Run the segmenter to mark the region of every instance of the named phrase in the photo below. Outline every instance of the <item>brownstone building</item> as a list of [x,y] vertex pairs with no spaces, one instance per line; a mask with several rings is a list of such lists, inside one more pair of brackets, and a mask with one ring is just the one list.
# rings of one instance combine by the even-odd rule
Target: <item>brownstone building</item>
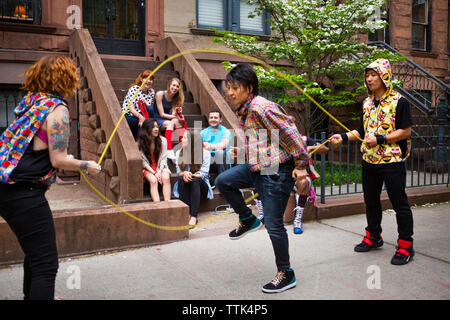
[[[143,69],[155,69],[166,58],[190,48],[209,48],[221,45],[212,43],[211,38],[214,34],[209,27],[249,34],[257,34],[264,40],[271,36],[270,26],[266,21],[267,16],[249,18],[247,14],[254,9],[242,0],[0,0],[0,134],[14,119],[13,110],[23,95],[20,89],[24,71],[42,56],[49,54],[62,54],[70,56],[77,65],[81,80],[79,91],[69,103],[72,122],[70,152],[83,159],[98,161],[106,148],[107,137],[111,136],[122,114],[121,104],[129,85]],[[377,41],[377,45],[397,50],[410,59],[395,71],[404,79],[404,92],[412,102],[422,106],[433,113],[440,97],[448,95],[450,62],[449,57],[449,0],[389,0],[387,6],[387,14],[384,18],[389,21],[389,29],[364,37],[363,41]],[[156,205],[141,202],[145,197],[142,185],[141,157],[127,124],[124,120],[118,127],[102,162],[102,172],[88,179],[106,197],[117,203],[133,202],[122,206],[127,210],[143,219],[160,225],[179,226],[187,223],[188,208],[179,201],[163,202]],[[188,230],[164,231],[147,227],[119,214],[113,207],[91,211],[63,212],[56,220],[59,253],[64,254],[176,240],[188,237]],[[217,54],[199,53],[194,55],[185,55],[172,61],[159,70],[154,86],[156,90],[164,89],[168,78],[175,76],[182,78],[185,90],[184,114],[190,128],[197,120],[206,125],[205,115],[212,109],[221,110],[226,127],[237,127],[238,123],[228,104],[217,89],[226,75],[219,62],[227,59],[237,61],[236,57]],[[20,260],[20,247],[11,248],[13,236],[0,218],[0,224],[1,252],[8,253],[0,257],[0,261]],[[210,211],[225,202],[219,193],[215,193],[214,200],[202,201],[199,212]],[[292,211],[294,196],[289,207]],[[315,218],[312,212],[307,218]]]

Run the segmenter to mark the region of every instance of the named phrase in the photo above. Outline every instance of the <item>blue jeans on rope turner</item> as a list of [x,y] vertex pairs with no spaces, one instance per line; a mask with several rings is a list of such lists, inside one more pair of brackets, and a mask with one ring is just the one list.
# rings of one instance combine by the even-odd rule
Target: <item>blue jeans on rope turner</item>
[[263,204],[265,215],[265,226],[269,234],[275,254],[276,263],[278,270],[286,270],[290,269],[288,235],[284,226],[283,217],[289,198],[292,189],[294,185],[295,181],[292,177],[292,172],[294,168],[294,161],[290,160],[285,163],[279,165],[278,173],[273,175],[263,175],[259,172],[251,172],[248,164],[243,164],[235,166],[222,173],[217,177],[215,182],[216,186],[238,215],[240,220],[245,220],[253,217],[251,209],[247,207],[244,199],[239,189],[255,187]]

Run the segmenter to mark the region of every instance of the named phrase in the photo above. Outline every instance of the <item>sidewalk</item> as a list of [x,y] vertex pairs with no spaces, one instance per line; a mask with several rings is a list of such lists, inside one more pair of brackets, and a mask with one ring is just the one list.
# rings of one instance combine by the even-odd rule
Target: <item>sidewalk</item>
[[[61,296],[66,300],[108,300],[113,299],[130,300],[266,300],[333,299],[431,299],[450,300],[450,250],[448,244],[450,240],[450,203],[413,208],[415,227],[415,258],[405,266],[394,266],[390,263],[397,237],[395,216],[391,210],[384,211],[382,227],[385,245],[380,249],[365,253],[355,253],[352,247],[361,241],[366,222],[365,215],[354,215],[339,218],[305,222],[303,235],[293,235],[291,224],[287,226],[290,243],[291,264],[296,273],[297,287],[280,294],[267,295],[261,292],[261,286],[272,279],[276,272],[272,248],[266,231],[262,229],[235,241],[229,240],[227,234],[236,222],[235,216],[229,215],[211,224],[192,230],[190,239],[168,244],[61,260],[56,285],[56,295]],[[23,271],[20,264],[0,269],[0,300],[21,299]],[[80,280],[78,289],[73,279]]]

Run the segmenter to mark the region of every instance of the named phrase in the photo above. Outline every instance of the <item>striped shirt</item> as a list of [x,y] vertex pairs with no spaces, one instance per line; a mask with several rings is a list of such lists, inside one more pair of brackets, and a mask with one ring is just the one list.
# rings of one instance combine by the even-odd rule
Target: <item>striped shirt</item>
[[[250,166],[251,171],[255,172],[274,165],[278,161],[279,164],[285,163],[292,157],[295,161],[296,168],[304,168],[308,165],[309,157],[305,144],[299,132],[294,123],[289,116],[282,112],[277,104],[266,99],[264,97],[251,95],[245,104],[238,110],[237,114],[240,119],[240,127],[246,135],[246,159]],[[274,145],[273,138],[278,132],[278,145]]]

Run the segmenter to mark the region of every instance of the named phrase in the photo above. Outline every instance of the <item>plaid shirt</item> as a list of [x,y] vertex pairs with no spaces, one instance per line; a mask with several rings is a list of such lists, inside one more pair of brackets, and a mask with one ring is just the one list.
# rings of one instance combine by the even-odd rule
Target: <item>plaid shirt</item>
[[[309,157],[304,143],[300,134],[293,121],[284,113],[280,109],[277,104],[259,96],[250,95],[246,103],[238,110],[237,114],[240,119],[240,127],[246,134],[246,159],[250,166],[251,171],[255,172],[275,164],[277,159],[279,164],[285,163],[293,156],[297,168],[303,168],[308,165]],[[274,132],[274,130],[278,130],[279,138],[279,145],[271,146],[271,136]],[[256,131],[262,129],[267,129],[266,134]],[[252,136],[251,131],[257,136]]]

